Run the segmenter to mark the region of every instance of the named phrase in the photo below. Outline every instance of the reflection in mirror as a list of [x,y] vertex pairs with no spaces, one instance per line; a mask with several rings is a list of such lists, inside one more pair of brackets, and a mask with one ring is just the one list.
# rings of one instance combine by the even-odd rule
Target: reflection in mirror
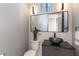
[[32,19],[31,22],[32,20],[31,25],[33,31],[34,26],[35,27],[41,31],[47,31],[48,30],[47,26],[48,28],[48,19],[47,15],[42,15],[36,16],[37,15],[33,16],[32,15]]
[[36,15],[32,15],[31,18],[31,29],[32,31],[34,27],[35,27],[41,31],[39,32],[44,31],[48,32],[47,31],[60,32],[68,32],[68,11],[60,11],[62,12],[49,13]]
[[61,21],[62,23],[62,18],[61,20],[62,16],[60,12],[59,14],[49,14],[48,17],[48,31],[61,31],[61,26],[62,28],[61,24],[62,25]]

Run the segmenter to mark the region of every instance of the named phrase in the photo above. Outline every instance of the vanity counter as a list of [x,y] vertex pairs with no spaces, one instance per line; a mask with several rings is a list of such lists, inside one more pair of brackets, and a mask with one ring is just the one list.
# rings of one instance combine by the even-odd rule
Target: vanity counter
[[60,44],[60,46],[51,45],[51,42],[49,40],[45,40],[42,45],[42,55],[45,56],[74,56],[75,54],[75,48],[67,42],[65,42],[65,41]]

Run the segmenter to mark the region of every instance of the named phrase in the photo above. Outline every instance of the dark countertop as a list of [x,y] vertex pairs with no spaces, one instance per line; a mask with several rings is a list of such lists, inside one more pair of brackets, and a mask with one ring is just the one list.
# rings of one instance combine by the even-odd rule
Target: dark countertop
[[64,40],[61,44],[60,42],[60,46],[52,45],[52,43],[48,40],[44,40],[44,43],[43,41],[42,46],[51,46],[63,48],[68,49],[74,49],[75,51],[75,48],[67,42],[65,41]]

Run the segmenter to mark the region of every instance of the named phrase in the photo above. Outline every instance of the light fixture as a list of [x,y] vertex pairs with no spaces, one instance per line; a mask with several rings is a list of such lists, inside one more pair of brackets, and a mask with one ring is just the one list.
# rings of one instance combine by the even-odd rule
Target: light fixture
[[64,3],[62,3],[61,8],[62,12],[64,8]]
[[34,9],[34,5],[32,8],[32,14],[34,15],[35,14]]
[[62,15],[62,32],[64,32],[64,4],[63,2],[61,7]]

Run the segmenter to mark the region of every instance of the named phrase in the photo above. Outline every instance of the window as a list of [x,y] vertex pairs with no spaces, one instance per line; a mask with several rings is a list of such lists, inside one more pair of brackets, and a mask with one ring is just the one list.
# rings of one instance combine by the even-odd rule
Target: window
[[41,13],[52,12],[52,3],[41,3]]

